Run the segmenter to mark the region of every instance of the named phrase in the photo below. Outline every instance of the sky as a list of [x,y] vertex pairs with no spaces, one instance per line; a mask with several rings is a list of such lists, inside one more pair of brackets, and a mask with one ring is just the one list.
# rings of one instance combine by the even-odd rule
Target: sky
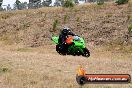
[[[3,4],[1,5],[6,5],[10,4],[13,9],[13,4],[14,4],[16,0],[3,0]],[[29,0],[18,0],[21,2],[29,2]],[[6,6],[1,6],[4,7]]]

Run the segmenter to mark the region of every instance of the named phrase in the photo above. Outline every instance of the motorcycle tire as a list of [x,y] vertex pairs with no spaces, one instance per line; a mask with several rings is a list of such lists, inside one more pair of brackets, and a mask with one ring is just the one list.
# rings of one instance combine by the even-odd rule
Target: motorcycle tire
[[90,55],[90,53],[88,49],[86,47],[85,49],[84,47],[82,56],[87,57],[91,56]]
[[56,45],[56,51],[61,55],[66,55],[66,52],[63,51],[60,45]]

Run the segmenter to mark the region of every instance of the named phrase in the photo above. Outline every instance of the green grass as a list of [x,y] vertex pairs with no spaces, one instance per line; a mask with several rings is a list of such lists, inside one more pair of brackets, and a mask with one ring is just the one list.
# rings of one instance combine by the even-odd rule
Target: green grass
[[106,14],[107,17],[112,17],[113,14],[111,13]]
[[32,51],[32,49],[26,48],[18,48],[17,51],[22,52],[27,52]]
[[128,21],[132,18],[131,15],[128,15],[127,17],[127,21]]
[[64,19],[63,23],[65,24],[69,18],[68,15],[64,15]]
[[77,17],[76,20],[78,23],[80,21],[80,17]]
[[132,24],[128,25],[128,31],[129,33],[132,32]]
[[128,8],[129,6],[131,9],[132,5],[132,0],[129,0],[128,4]]
[[57,27],[59,23],[59,20],[55,19],[57,20],[54,20],[53,25],[53,29],[51,30],[56,31]]
[[3,68],[0,68],[0,73],[4,73],[8,71],[9,69],[5,67],[1,67]]

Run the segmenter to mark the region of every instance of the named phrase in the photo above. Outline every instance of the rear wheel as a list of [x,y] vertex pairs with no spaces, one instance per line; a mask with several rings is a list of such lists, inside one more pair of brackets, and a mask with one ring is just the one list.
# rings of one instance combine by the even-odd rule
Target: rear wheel
[[90,55],[90,53],[88,49],[86,47],[85,49],[84,47],[82,56],[89,57]]
[[65,53],[60,45],[56,45],[56,51],[61,55],[66,55],[66,51]]

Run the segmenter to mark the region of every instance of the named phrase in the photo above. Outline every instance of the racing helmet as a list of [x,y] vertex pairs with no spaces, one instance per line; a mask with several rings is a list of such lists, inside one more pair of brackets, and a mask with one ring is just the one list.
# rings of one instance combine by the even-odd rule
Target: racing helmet
[[70,32],[71,32],[71,31],[69,27],[64,27],[62,31],[62,33],[66,35]]

